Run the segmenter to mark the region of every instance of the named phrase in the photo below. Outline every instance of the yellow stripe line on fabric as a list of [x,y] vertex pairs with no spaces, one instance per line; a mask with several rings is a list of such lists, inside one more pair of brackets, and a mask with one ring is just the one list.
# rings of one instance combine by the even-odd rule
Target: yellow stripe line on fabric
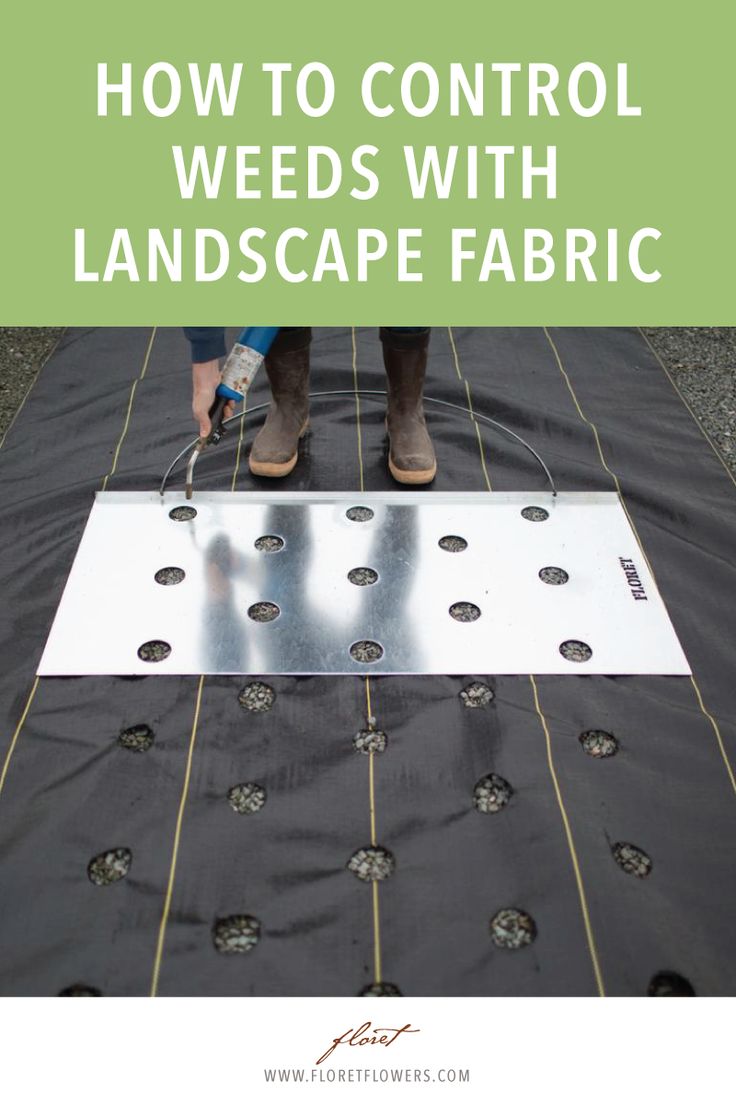
[[687,399],[661,357],[641,327],[637,327],[639,333],[659,364],[680,399],[690,414],[701,433],[712,449],[732,483],[736,486],[736,480],[720,450],[698,418]]
[[153,968],[150,996],[154,998],[158,994],[159,977],[166,932],[173,894],[184,813],[190,782],[194,748],[196,740],[205,675],[201,675],[199,679],[183,784],[176,823],[167,888],[159,929]]
[[40,681],[39,676],[36,676],[29,694],[21,717],[16,727],[3,763],[2,773],[0,775],[0,795],[2,794],[11,759],[21,731],[26,720]]
[[[605,996],[605,991],[587,906],[587,902],[581,873],[568,816],[553,761],[551,749],[551,739],[546,718],[541,709],[534,677],[529,675],[535,702],[535,707],[541,723],[547,746],[547,761],[564,829],[577,886],[588,947],[599,996]],[[450,337],[459,379],[467,384],[461,373],[455,343]],[[492,489],[490,479],[484,462],[483,469],[488,490]],[[481,456],[484,460],[482,446],[481,445]],[[468,406],[472,417],[472,406]],[[470,404],[470,394],[468,388],[468,399]]]
[[[352,355],[352,367],[356,409],[356,422],[360,487],[361,492],[365,491],[361,425],[360,418],[361,411],[358,390],[357,353],[357,343],[354,325],[351,329]],[[374,962],[374,982],[379,985],[382,980],[382,962],[378,881],[373,881],[371,885],[372,889],[372,915]],[[369,803],[371,846],[376,846],[375,787],[374,752],[369,751]],[[366,676],[365,682],[367,721],[368,728],[373,728],[370,677]]]
[[237,481],[239,473],[242,448],[244,440],[245,414],[247,410],[247,393],[243,401],[243,416],[240,420],[238,444],[236,454],[235,465],[232,478],[231,487],[231,491],[235,491]]
[[535,708],[541,723],[545,738],[548,764],[564,828],[574,872],[589,951],[593,966],[598,995],[604,998],[605,990],[592,928],[580,866],[569,820],[562,795],[553,758],[551,737],[546,717],[541,708],[536,681],[534,675],[529,675],[533,693]]
[[485,452],[479,426],[474,414],[470,386],[468,380],[463,377],[460,367],[459,359],[451,327],[448,325],[447,329],[453,354],[454,365],[459,381],[464,384],[466,392],[468,411],[475,428],[477,437],[482,468],[488,491],[492,491],[492,485],[485,458]]
[[28,398],[35,386],[44,367],[58,347],[68,328],[64,327],[48,352],[42,359],[36,372],[31,382],[20,403],[12,417],[0,441],[0,448],[2,448],[8,435],[24,407]]
[[101,489],[105,491],[109,480],[116,471],[121,449],[129,428],[134,398],[138,383],[144,379],[147,369],[157,329],[154,325],[149,340],[140,374],[132,384],[123,428],[114,453],[113,462],[110,470],[104,478]]
[[[575,406],[581,418],[592,429],[602,465],[611,476],[615,484],[619,499],[636,539],[639,548],[650,572],[656,588],[659,593],[659,587],[653,567],[644,549],[638,530],[626,504],[618,477],[607,464],[601,445],[597,428],[585,415],[579,403],[570,379],[564,367],[557,346],[545,326],[544,332],[551,347],[560,371],[564,378]],[[734,792],[736,793],[736,780],[720,729],[716,720],[706,708],[702,694],[694,676],[690,674],[690,680],[695,692],[700,710],[709,721],[713,729],[721,756]]]

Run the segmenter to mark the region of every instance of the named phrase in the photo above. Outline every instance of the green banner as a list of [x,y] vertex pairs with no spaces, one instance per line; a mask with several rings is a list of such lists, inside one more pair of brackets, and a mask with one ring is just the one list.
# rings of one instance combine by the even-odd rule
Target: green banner
[[595,5],[577,0],[486,5],[460,0],[443,7],[373,0],[367,5],[281,2],[258,7],[219,0],[195,8],[166,2],[17,6],[5,17],[0,74],[3,120],[0,324],[237,324],[720,325],[736,323],[731,258],[734,252],[733,83],[734,13],[727,5],[705,0],[692,12],[662,2]]

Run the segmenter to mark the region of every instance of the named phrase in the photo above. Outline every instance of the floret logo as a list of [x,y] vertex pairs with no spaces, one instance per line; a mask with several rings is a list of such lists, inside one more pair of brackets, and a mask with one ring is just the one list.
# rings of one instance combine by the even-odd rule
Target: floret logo
[[344,1044],[352,1047],[375,1046],[391,1046],[402,1034],[417,1033],[421,1030],[413,1027],[408,1023],[401,1027],[373,1027],[371,1021],[367,1021],[358,1027],[348,1029],[333,1039],[325,1052],[317,1059],[315,1064],[319,1065],[332,1055],[339,1045]]

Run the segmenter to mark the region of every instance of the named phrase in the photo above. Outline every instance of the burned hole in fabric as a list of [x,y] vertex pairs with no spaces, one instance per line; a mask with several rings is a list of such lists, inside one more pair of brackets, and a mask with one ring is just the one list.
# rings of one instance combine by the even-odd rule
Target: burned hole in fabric
[[452,605],[449,610],[450,616],[455,620],[464,623],[474,622],[480,618],[481,612],[480,608],[474,604],[466,601],[462,601]]
[[362,881],[367,882],[385,880],[393,874],[395,869],[395,860],[391,852],[381,847],[375,846],[370,846],[359,849],[352,855],[347,864],[347,869]]
[[632,843],[624,842],[617,842],[612,847],[612,854],[617,863],[625,872],[638,878],[647,878],[651,872],[653,864],[649,856],[640,848]]
[[382,658],[384,651],[382,645],[375,641],[367,640],[362,640],[354,643],[350,648],[350,655],[356,661],[362,663],[371,663],[376,662]]
[[353,746],[355,751],[363,754],[370,754],[371,752],[380,753],[385,752],[387,745],[387,737],[386,733],[380,730],[372,729],[364,729],[355,734],[353,741]]
[[373,569],[366,567],[359,567],[351,570],[348,574],[348,580],[353,584],[357,586],[368,586],[376,583],[379,577],[377,572]]
[[363,988],[358,995],[361,997],[401,997],[402,993],[398,987],[392,983],[383,981],[381,982],[375,982]]
[[89,863],[87,869],[89,879],[95,886],[108,886],[126,877],[129,872],[132,861],[132,853],[128,848],[118,847],[102,852],[94,857]]
[[167,586],[179,585],[185,578],[186,574],[184,570],[178,567],[172,566],[159,569],[154,576],[155,581],[160,585]]
[[254,542],[255,548],[259,551],[270,553],[280,551],[284,546],[284,541],[281,537],[274,535],[263,535]]
[[261,623],[271,622],[280,616],[281,611],[279,606],[274,603],[266,601],[262,601],[251,605],[248,609],[248,615],[251,620]]
[[76,983],[61,990],[58,994],[59,997],[102,997],[102,992],[95,987],[80,983]]
[[541,522],[545,521],[549,518],[549,514],[547,510],[541,507],[535,506],[527,506],[521,510],[521,516],[525,519],[532,522]]
[[276,693],[271,686],[260,681],[253,681],[246,684],[239,693],[238,701],[242,708],[250,712],[256,712],[260,713],[268,711],[272,708],[276,698]]
[[440,548],[447,552],[456,553],[466,550],[468,546],[468,541],[458,535],[447,535],[440,538],[438,543]]
[[614,735],[604,730],[595,729],[582,732],[578,739],[585,752],[593,758],[607,758],[616,754],[619,748],[618,741]]
[[495,945],[500,948],[513,950],[520,949],[532,943],[536,937],[537,931],[535,923],[531,916],[524,911],[514,908],[505,908],[498,911],[492,918],[490,922],[491,937]]
[[266,791],[260,784],[250,782],[238,784],[230,788],[227,795],[227,799],[230,806],[234,811],[242,815],[251,815],[256,813],[262,808],[266,801]]
[[350,521],[359,522],[366,522],[372,520],[374,516],[374,512],[371,508],[365,507],[351,507],[346,512],[346,516]]
[[505,779],[493,772],[480,778],[473,789],[473,803],[476,810],[482,813],[496,813],[502,810],[509,802],[513,794],[513,788]]
[[569,575],[564,569],[554,566],[548,566],[542,568],[539,572],[539,577],[545,584],[557,586],[566,584],[569,580]]
[[244,954],[252,951],[259,941],[261,932],[261,924],[255,917],[245,914],[239,914],[216,919],[213,929],[212,935],[215,948],[220,954]]
[[135,752],[143,752],[149,750],[153,744],[155,736],[151,727],[146,724],[136,724],[120,731],[118,738],[118,742],[122,747]]
[[173,508],[169,513],[169,518],[176,521],[189,521],[194,519],[197,515],[197,510],[193,507],[184,505]]
[[138,657],[145,662],[156,663],[165,660],[171,653],[171,647],[167,642],[160,640],[152,640],[146,642],[139,647],[137,653]]
[[560,654],[567,660],[571,662],[580,663],[589,661],[592,657],[593,653],[591,648],[587,643],[577,640],[566,640],[559,647]]
[[686,978],[672,971],[660,971],[651,978],[646,994],[651,997],[692,997],[696,995],[694,988]]
[[463,705],[467,708],[482,708],[487,706],[493,702],[495,695],[492,689],[484,683],[480,682],[474,682],[469,684],[459,692],[459,697]]

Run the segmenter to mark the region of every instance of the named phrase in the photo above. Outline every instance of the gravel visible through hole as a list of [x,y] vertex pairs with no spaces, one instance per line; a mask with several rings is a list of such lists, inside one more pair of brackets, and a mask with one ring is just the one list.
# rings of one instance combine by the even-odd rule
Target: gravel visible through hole
[[347,864],[347,869],[361,880],[367,882],[384,880],[391,876],[395,869],[395,860],[392,854],[384,848],[370,846],[358,850],[352,855]]
[[557,586],[566,584],[569,580],[569,575],[564,569],[554,566],[549,566],[542,568],[539,572],[539,578],[547,584]]
[[154,741],[154,733],[151,727],[146,724],[137,724],[123,730],[118,734],[118,742],[122,747],[135,752],[143,752],[149,750]]
[[276,552],[280,550],[284,547],[284,541],[281,537],[274,535],[265,535],[258,538],[255,542],[255,548],[260,551],[267,552]]
[[549,514],[547,510],[543,508],[535,506],[529,506],[521,509],[521,516],[525,519],[532,522],[540,522],[545,521],[549,518]]
[[367,507],[351,507],[346,512],[346,517],[350,520],[356,522],[366,522],[372,520],[374,516],[374,511]]
[[694,988],[687,979],[672,971],[661,971],[653,976],[648,986],[647,995],[651,997],[691,997],[696,995]]
[[95,886],[107,886],[123,879],[129,872],[132,860],[132,852],[127,848],[119,847],[100,853],[91,860],[87,869],[89,879]]
[[193,520],[197,515],[197,511],[194,507],[188,506],[180,506],[174,508],[169,512],[169,516],[172,520],[179,521],[186,521]]
[[359,995],[362,997],[401,997],[402,993],[397,986],[389,982],[382,981],[371,984],[362,989]]
[[271,686],[259,681],[252,681],[243,687],[238,696],[239,705],[250,712],[265,712],[271,709],[276,699],[276,693]]
[[485,684],[480,682],[473,682],[460,691],[459,697],[463,704],[467,708],[482,708],[487,706],[493,702],[495,696],[493,690]]
[[353,568],[348,574],[348,578],[351,583],[357,586],[367,586],[375,584],[378,579],[378,573],[372,569],[367,567]]
[[615,755],[618,750],[618,741],[614,735],[603,730],[596,730],[584,731],[579,738],[581,744],[586,753],[592,757],[605,758]]
[[536,937],[536,926],[530,915],[523,911],[513,908],[505,908],[498,911],[492,918],[490,922],[491,937],[495,945],[499,948],[513,950],[519,949],[532,943]]
[[588,644],[584,642],[576,640],[567,640],[560,645],[559,650],[562,656],[569,661],[579,663],[586,662],[592,658],[593,651]]
[[171,653],[171,647],[167,642],[159,640],[153,640],[146,642],[140,646],[137,653],[139,658],[144,661],[153,663],[165,660]]
[[233,786],[228,792],[227,797],[230,807],[240,815],[251,815],[257,813],[264,805],[266,801],[266,791],[262,786],[256,783],[243,783]]
[[178,567],[165,567],[156,572],[154,577],[156,582],[161,585],[167,586],[176,585],[182,582],[185,577],[185,571]]
[[513,794],[513,789],[507,781],[495,773],[491,773],[481,778],[474,787],[473,800],[475,809],[479,812],[492,814],[501,811],[509,802]]
[[383,647],[378,642],[367,640],[363,640],[353,644],[350,649],[350,655],[355,661],[363,663],[371,663],[376,662],[381,659],[384,653]]
[[248,610],[248,616],[253,620],[260,623],[265,623],[275,620],[279,616],[281,611],[279,607],[274,603],[264,601],[256,603],[250,606]]
[[469,602],[459,602],[452,605],[449,610],[450,615],[454,620],[465,623],[470,623],[479,619],[481,615],[481,609],[474,604]]
[[217,919],[213,929],[213,942],[216,950],[223,954],[244,954],[252,951],[260,939],[261,929],[260,923],[254,916],[239,914]]
[[370,754],[371,752],[380,753],[385,752],[387,745],[387,736],[385,732],[373,729],[366,729],[358,732],[353,739],[353,746],[355,751],[364,754]]
[[442,537],[439,541],[439,547],[447,552],[456,553],[461,552],[467,549],[468,543],[464,538],[454,535],[448,535]]
[[74,984],[64,989],[59,992],[58,996],[63,997],[102,997],[101,991],[94,987],[82,984]]
[[612,848],[613,857],[620,867],[627,873],[639,878],[648,877],[652,869],[652,861],[648,855],[637,846],[627,842],[616,842]]

